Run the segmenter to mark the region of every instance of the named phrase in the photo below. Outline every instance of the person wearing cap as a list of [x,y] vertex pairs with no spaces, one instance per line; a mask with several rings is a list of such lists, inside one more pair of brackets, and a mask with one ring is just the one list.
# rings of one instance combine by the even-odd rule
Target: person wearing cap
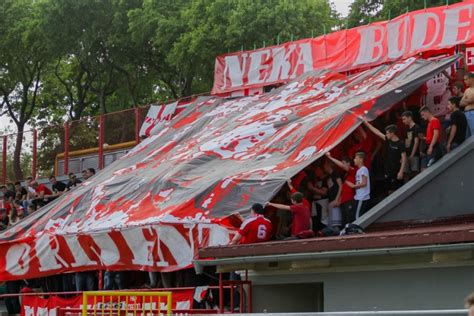
[[232,240],[231,239],[230,245],[255,243],[267,241],[270,239],[272,228],[271,221],[264,217],[264,208],[261,204],[257,203],[252,205],[250,217],[245,220],[242,224],[240,228]]

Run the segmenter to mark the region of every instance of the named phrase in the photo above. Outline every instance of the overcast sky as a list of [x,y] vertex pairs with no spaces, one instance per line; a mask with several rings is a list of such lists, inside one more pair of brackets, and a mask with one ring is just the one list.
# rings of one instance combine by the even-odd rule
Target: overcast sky
[[346,16],[348,15],[350,4],[354,1],[352,0],[333,0],[334,5],[335,3],[336,10],[344,16]]

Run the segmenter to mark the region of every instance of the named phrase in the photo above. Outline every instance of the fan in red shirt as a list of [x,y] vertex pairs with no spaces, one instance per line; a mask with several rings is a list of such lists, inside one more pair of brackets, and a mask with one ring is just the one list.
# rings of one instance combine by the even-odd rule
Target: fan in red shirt
[[43,184],[39,184],[35,181],[34,180],[31,184],[32,187],[34,188],[38,198],[46,198],[51,195],[53,194],[51,190]]
[[304,198],[303,193],[297,192],[292,194],[291,198],[292,206],[287,205],[272,203],[267,203],[267,205],[277,208],[277,209],[289,211],[293,214],[293,221],[291,227],[291,238],[306,238],[313,237],[314,233],[311,229],[311,217],[310,210],[303,202]]
[[[290,190],[290,193],[293,194],[297,192],[299,192],[294,188],[293,183],[291,179],[289,179],[288,181],[287,179],[287,184]],[[303,203],[311,212],[311,205],[309,201],[305,198],[303,196]]]
[[51,190],[43,184],[38,184],[38,182],[34,180],[30,183],[30,185],[35,191],[36,198],[33,199],[33,204],[38,208],[43,206],[50,202],[53,197],[52,196],[53,194]]
[[355,211],[353,201],[355,193],[354,189],[348,186],[346,182],[348,181],[355,184],[356,173],[356,169],[351,166],[351,159],[348,157],[343,157],[341,161],[335,158],[333,158],[330,152],[326,153],[326,157],[336,164],[339,168],[343,169],[346,173],[343,180],[341,196],[339,202],[339,206],[341,210],[342,218],[342,227],[345,227],[346,224],[351,223],[355,220]]
[[261,204],[257,203],[252,206],[251,211],[250,217],[245,220],[242,224],[240,228],[230,243],[231,245],[240,244],[246,244],[262,242],[269,240],[271,235],[272,227],[271,221],[264,217],[264,208]]
[[426,161],[422,163],[423,167],[429,167],[435,162],[441,158],[443,154],[443,151],[441,145],[441,123],[437,118],[433,116],[430,110],[426,105],[420,109],[420,113],[423,119],[427,121],[428,123],[425,140],[428,147],[426,153]]

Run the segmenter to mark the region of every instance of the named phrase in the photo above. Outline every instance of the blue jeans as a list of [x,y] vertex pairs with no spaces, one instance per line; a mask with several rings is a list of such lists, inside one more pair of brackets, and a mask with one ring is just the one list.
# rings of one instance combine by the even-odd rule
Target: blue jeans
[[95,289],[95,272],[79,272],[75,274],[76,291],[94,291]]
[[466,134],[467,134],[466,137],[469,137],[474,135],[474,110],[470,110],[465,112],[465,116],[467,120],[468,126]]
[[105,271],[104,276],[104,290],[122,290],[123,288],[123,273],[119,272]]

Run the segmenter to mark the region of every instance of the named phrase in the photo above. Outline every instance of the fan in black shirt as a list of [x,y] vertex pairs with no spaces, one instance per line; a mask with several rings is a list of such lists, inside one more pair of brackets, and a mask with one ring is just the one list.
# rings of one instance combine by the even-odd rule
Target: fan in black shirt
[[407,134],[405,141],[405,144],[407,152],[407,161],[405,171],[410,178],[420,171],[420,149],[423,142],[422,141],[423,132],[421,127],[414,122],[413,113],[409,111],[405,111],[402,115],[402,120],[404,124],[408,127]]
[[75,187],[82,182],[76,177],[77,176],[73,173],[69,173],[69,180],[67,184],[67,189],[70,190],[74,187]]
[[385,165],[386,172],[385,177],[389,186],[389,194],[391,193],[403,185],[404,172],[407,158],[405,144],[396,134],[397,128],[395,125],[390,125],[385,128],[385,135],[369,123],[365,121],[364,124],[376,135],[385,141],[387,145],[388,154],[388,158]]
[[461,98],[459,97],[451,97],[449,100],[448,109],[451,113],[450,118],[451,124],[448,136],[447,148],[448,152],[460,145],[462,143],[463,143],[466,137],[467,127],[467,120],[465,114],[459,109],[459,105]]
[[67,189],[66,184],[60,181],[57,181],[56,177],[55,176],[51,176],[49,179],[50,182],[52,186],[53,195],[47,198],[50,201],[58,197],[63,194],[66,190]]

